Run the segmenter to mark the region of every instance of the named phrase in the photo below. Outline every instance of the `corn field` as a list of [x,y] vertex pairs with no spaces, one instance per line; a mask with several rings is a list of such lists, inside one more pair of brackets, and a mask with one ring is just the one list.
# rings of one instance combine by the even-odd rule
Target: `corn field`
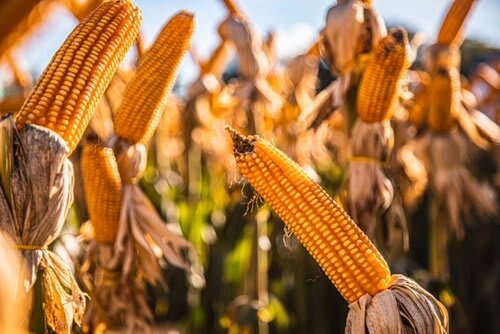
[[[290,57],[281,58],[275,32],[261,36],[242,0],[215,0],[223,18],[211,33],[217,42],[206,58],[196,51],[206,47],[194,41],[203,10],[161,13],[162,23],[149,43],[143,29],[153,19],[141,11],[144,0],[1,0],[0,5],[0,333],[226,333],[230,334],[331,333],[361,334],[390,333],[497,333],[500,326],[500,249],[496,241],[500,236],[500,49],[469,38],[467,27],[484,1],[452,0],[433,18],[440,27],[431,37],[412,29],[409,21],[393,27],[376,9],[384,0],[339,0],[317,10],[325,18],[308,47]],[[74,26],[40,74],[30,70],[20,60],[27,49],[37,52],[37,39],[52,32],[44,27],[52,12],[73,18]],[[187,81],[182,77],[189,58],[196,74]]]

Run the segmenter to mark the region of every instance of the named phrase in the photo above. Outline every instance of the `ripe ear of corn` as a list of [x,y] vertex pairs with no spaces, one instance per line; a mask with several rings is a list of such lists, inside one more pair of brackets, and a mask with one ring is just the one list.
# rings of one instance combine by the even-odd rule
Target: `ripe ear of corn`
[[350,304],[365,294],[374,295],[391,286],[391,275],[387,264],[381,255],[367,237],[337,203],[294,162],[283,153],[266,141],[256,136],[244,136],[229,128],[234,144],[234,153],[239,169],[259,195],[266,201],[319,264],[342,295]]
[[467,16],[476,2],[476,0],[454,0],[449,8],[447,13],[442,23],[438,34],[437,41],[438,44],[457,45],[461,43],[463,31],[464,22]]
[[178,66],[189,48],[190,42],[194,27],[194,19],[192,14],[182,11],[173,17],[164,27],[149,50],[144,55],[140,61],[135,75],[125,89],[122,102],[117,112],[115,120],[115,133],[126,140],[131,144],[148,142],[156,129],[169,94],[174,83]]
[[460,96],[460,75],[457,69],[453,69],[449,71],[443,69],[431,74],[430,84],[428,90],[429,94],[428,99],[427,124],[431,131],[439,133],[446,133],[452,130],[456,125],[456,118],[458,113],[458,109],[461,107]]
[[119,64],[132,44],[137,35],[141,20],[140,12],[130,1],[105,1],[75,28],[56,53],[44,71],[19,112],[15,116],[16,125],[19,130],[27,123],[43,126],[52,130],[61,136],[66,141],[70,153],[75,148],[83,133],[99,100],[110,81]]
[[379,122],[391,117],[399,97],[399,92],[404,77],[407,71],[409,64],[409,46],[408,37],[406,31],[400,28],[390,30],[388,35],[381,40],[371,55],[367,65],[363,73],[357,95],[357,108],[358,116],[365,122]]
[[120,213],[122,185],[115,157],[111,148],[106,148],[96,144],[91,144],[84,147],[82,152],[81,161],[81,166],[85,198],[90,219],[94,230],[95,240],[101,243],[113,243],[117,235]]

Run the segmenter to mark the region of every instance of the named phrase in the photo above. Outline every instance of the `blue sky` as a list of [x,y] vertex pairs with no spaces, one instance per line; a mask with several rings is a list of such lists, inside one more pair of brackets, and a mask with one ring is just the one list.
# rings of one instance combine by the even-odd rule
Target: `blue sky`
[[[323,25],[326,11],[335,1],[329,0],[239,0],[237,2],[250,19],[252,23],[259,33],[263,34],[272,29],[277,30],[278,48],[282,57],[289,57],[305,49]],[[150,42],[154,37],[161,26],[172,14],[182,9],[186,9],[195,13],[196,27],[194,38],[194,46],[201,56],[207,56],[218,41],[215,29],[226,13],[221,0],[187,0],[183,1],[165,0],[133,0],[141,8],[143,15],[143,32],[146,42]],[[408,27],[424,32],[430,41],[436,33],[445,11],[449,4],[449,0],[373,0],[374,6],[389,24],[405,23]],[[46,22],[17,52],[17,58],[23,67],[40,72],[50,59],[52,55],[77,22],[63,9],[58,9],[51,14]],[[500,47],[500,0],[480,0],[473,11],[467,24],[467,35]],[[195,76],[196,70],[190,58],[186,57],[181,72],[182,81],[187,81]],[[0,70],[0,75],[5,72]]]

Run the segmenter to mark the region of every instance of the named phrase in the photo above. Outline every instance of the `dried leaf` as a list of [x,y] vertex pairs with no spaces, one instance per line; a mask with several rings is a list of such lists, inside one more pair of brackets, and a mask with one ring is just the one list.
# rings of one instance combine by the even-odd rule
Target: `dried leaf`
[[365,295],[355,302],[349,305],[349,312],[345,330],[345,334],[363,334],[367,333],[374,334],[384,333],[399,334],[413,333],[426,334],[444,334],[448,333],[448,314],[446,308],[430,294],[422,288],[414,281],[402,275],[393,275],[394,282],[390,288],[373,296]]

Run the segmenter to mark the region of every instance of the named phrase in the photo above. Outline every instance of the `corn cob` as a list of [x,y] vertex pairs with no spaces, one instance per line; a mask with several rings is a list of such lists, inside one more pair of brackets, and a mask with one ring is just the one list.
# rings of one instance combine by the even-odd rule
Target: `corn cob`
[[447,13],[441,25],[438,35],[437,40],[438,44],[455,45],[460,44],[462,37],[462,30],[467,16],[476,2],[475,0],[454,0],[449,8]]
[[379,122],[391,117],[399,97],[399,90],[409,65],[409,47],[407,34],[403,29],[398,28],[390,30],[388,35],[381,40],[371,55],[361,80],[357,96],[357,109],[358,115],[364,122]]
[[164,27],[149,50],[144,55],[138,66],[136,74],[126,88],[123,96],[123,100],[118,110],[115,121],[115,133],[132,144],[139,143],[148,143],[158,125],[165,104],[174,82],[177,70],[184,55],[189,48],[191,36],[193,32],[194,24],[193,14],[182,11],[173,17]]
[[104,92],[118,66],[137,35],[141,20],[140,11],[127,0],[119,1],[106,1],[101,5],[76,27],[56,53],[31,92],[20,111],[15,115],[16,127],[21,130],[25,123],[35,124],[49,128],[60,135],[67,143],[69,152],[73,151],[80,139],[101,96]]
[[461,97],[460,92],[460,75],[456,68],[448,71],[443,69],[432,73],[428,93],[429,91],[427,117],[427,124],[430,130],[440,133],[445,133],[451,131],[455,126],[455,121],[457,116],[458,110],[461,106],[460,101]]
[[95,240],[101,243],[113,243],[117,234],[120,212],[122,183],[121,182],[117,164],[115,157],[111,148],[105,148],[96,144],[86,145],[83,149],[81,159],[81,166],[85,198],[91,223],[94,229]]
[[244,136],[229,128],[234,144],[234,153],[239,169],[253,187],[273,209],[319,264],[345,299],[351,304],[365,294],[373,295],[391,286],[391,274],[384,259],[367,237],[337,203],[295,163],[283,153],[266,141],[256,136]]

